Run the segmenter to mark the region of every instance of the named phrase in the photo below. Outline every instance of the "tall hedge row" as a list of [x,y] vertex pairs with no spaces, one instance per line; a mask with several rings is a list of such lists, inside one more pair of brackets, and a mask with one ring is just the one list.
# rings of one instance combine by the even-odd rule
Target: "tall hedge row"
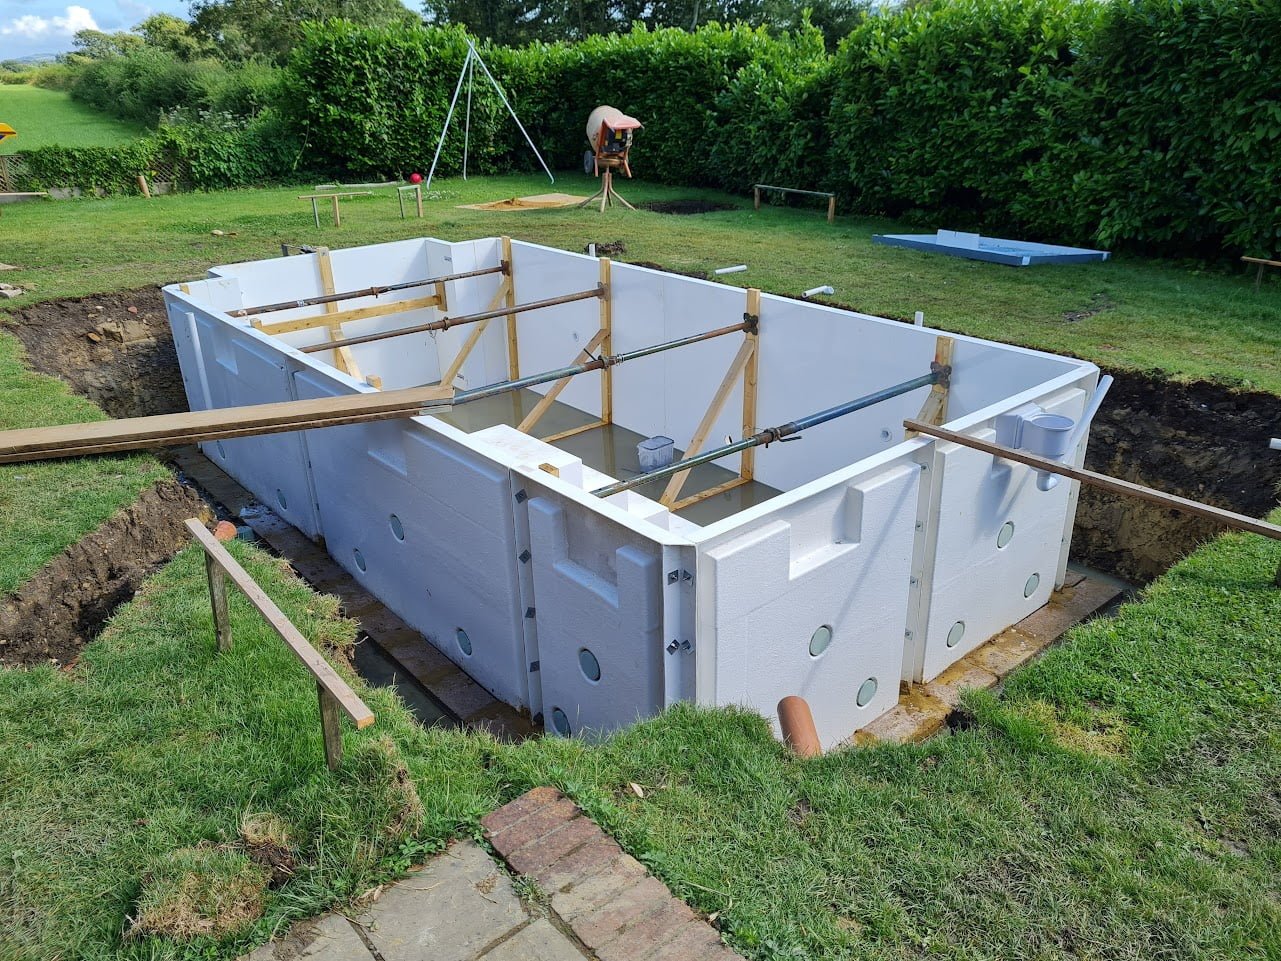
[[[584,149],[583,122],[594,105],[611,102],[646,123],[634,165],[643,176],[670,183],[744,189],[756,180],[836,190],[850,208],[937,224],[1171,254],[1278,253],[1281,246],[1281,4],[1274,0],[935,0],[868,17],[829,57],[816,31],[780,36],[744,27],[646,31],[515,49],[481,47],[528,129],[554,168],[577,167]],[[287,107],[316,164],[362,176],[426,170],[466,53],[467,36],[454,28],[362,29],[341,21],[310,25],[293,59]],[[490,87],[477,75],[469,148],[472,170],[532,168],[534,162]],[[447,142],[440,169],[449,174],[462,166],[461,134]]]

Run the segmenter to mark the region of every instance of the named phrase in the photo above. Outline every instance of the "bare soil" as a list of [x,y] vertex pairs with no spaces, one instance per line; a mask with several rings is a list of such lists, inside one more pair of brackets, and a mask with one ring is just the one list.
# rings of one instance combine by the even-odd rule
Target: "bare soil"
[[161,293],[153,287],[119,294],[97,295],[76,300],[34,304],[0,316],[0,323],[23,343],[31,368],[64,380],[77,393],[93,401],[109,415],[116,418],[185,411],[188,407]]
[[[1281,398],[1262,392],[1237,392],[1211,383],[1175,384],[1156,376],[1113,372],[1115,382],[1091,430],[1086,465],[1090,469],[1259,518],[1276,507],[1281,483],[1281,455],[1268,449],[1269,438],[1281,432]],[[1151,579],[1208,539],[1224,531],[1220,524],[1083,486],[1073,540],[1073,557],[1090,566],[1139,583]]]
[[116,608],[132,597],[147,576],[174,556],[190,540],[182,522],[189,517],[208,517],[208,510],[194,489],[166,479],[143,493],[134,504],[116,514],[100,527],[48,563],[16,593],[0,601],[0,665],[68,664],[88,642],[95,638]]

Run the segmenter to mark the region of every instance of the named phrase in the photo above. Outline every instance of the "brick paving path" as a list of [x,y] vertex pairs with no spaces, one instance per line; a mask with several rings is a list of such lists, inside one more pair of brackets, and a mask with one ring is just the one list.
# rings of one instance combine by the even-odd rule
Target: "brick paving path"
[[671,893],[554,788],[536,788],[483,819],[488,838],[513,871],[533,879],[550,901],[547,905],[528,904],[517,895],[511,879],[478,844],[459,841],[409,877],[387,888],[373,903],[348,916],[333,914],[295,925],[284,939],[262,946],[241,961],[733,961],[740,957],[723,945],[716,930]]

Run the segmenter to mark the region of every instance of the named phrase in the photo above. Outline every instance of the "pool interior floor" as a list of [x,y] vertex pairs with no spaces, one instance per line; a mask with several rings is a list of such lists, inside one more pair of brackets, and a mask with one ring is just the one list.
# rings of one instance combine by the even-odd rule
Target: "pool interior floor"
[[[646,438],[639,433],[612,424],[594,428],[553,442],[554,447],[580,458],[588,466],[618,480],[628,480],[641,474],[637,445]],[[543,397],[530,389],[475,400],[435,416],[461,430],[471,433],[500,424],[517,426]],[[683,519],[702,526],[707,526],[779,495],[781,491],[756,480],[684,508],[679,514]],[[596,417],[557,400],[536,424],[534,436],[546,437],[596,421]],[[680,496],[689,496],[737,477],[737,472],[712,463],[692,468]],[[634,487],[638,493],[658,501],[669,480],[660,479]],[[709,438],[708,447],[723,443],[725,438]],[[675,459],[683,457],[683,449],[676,448]],[[737,454],[726,461],[736,466]]]

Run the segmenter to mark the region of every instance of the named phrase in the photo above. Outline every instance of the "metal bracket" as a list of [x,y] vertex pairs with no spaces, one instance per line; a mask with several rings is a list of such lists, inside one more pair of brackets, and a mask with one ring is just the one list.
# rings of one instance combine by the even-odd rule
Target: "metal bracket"
[[692,580],[692,574],[688,571],[682,569],[667,572],[667,584],[674,584],[681,580],[688,582]]
[[686,639],[681,641],[673,640],[667,645],[665,649],[667,654],[673,655],[679,652],[688,653],[693,650],[693,643]]
[[952,371],[952,366],[943,364],[936,361],[932,361],[930,367],[931,373],[937,374],[937,384],[942,387],[946,388],[950,387],[950,378]]
[[745,326],[745,332],[749,334],[759,334],[759,329],[760,319],[759,315],[746,312],[744,312],[743,319]]
[[528,563],[532,556],[531,552],[527,549],[521,552],[518,556],[518,560],[522,563]]
[[528,493],[523,489],[519,489],[515,494],[515,499],[518,504],[524,502],[528,497]]

